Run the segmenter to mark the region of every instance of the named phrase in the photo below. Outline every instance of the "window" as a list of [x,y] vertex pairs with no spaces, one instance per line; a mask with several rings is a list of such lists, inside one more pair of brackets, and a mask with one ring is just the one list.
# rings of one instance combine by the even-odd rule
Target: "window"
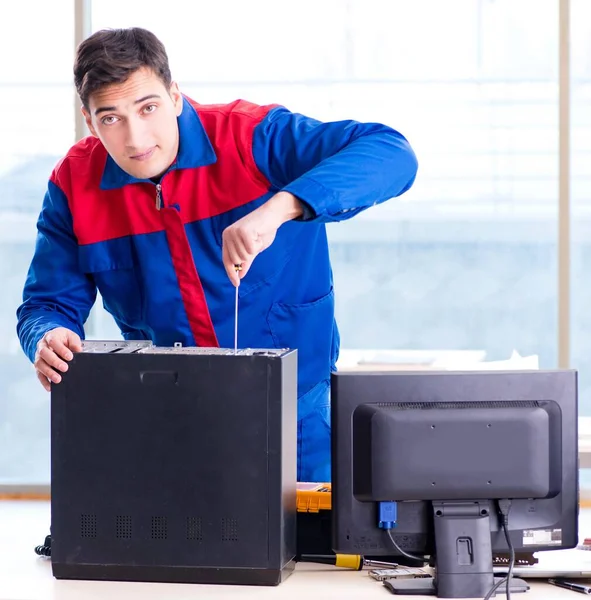
[[[170,12],[187,18],[163,20],[148,2],[139,16],[135,7],[110,0],[93,3],[92,27],[142,25],[154,31],[168,47],[173,73],[184,92],[201,102],[225,102],[240,97],[262,103],[279,102],[291,109],[324,120],[351,118],[383,121],[407,135],[417,152],[420,164],[417,182],[408,194],[365,213],[346,223],[329,226],[336,290],[337,313],[344,348],[461,349],[486,351],[488,359],[508,358],[514,348],[522,354],[539,354],[542,368],[557,364],[557,191],[558,187],[557,0],[456,0],[444,3],[439,0],[392,0],[302,1],[296,6],[261,0],[247,4],[229,1],[206,5],[170,1]],[[523,27],[535,12],[536,26],[523,35]]]
[[[486,350],[487,359],[508,358],[514,348],[522,354],[539,354],[542,368],[557,365],[557,278],[556,263],[558,134],[557,129],[557,2],[500,1],[422,2],[350,3],[356,62],[348,85],[337,91],[339,115],[361,113],[360,118],[382,120],[402,130],[415,146],[420,162],[417,184],[406,196],[331,231],[341,327],[344,346],[389,348]],[[523,26],[535,10],[536,26],[523,35]],[[404,27],[391,29],[404,15]]]
[[6,25],[0,38],[0,55],[19,59],[0,61],[0,105],[3,117],[0,129],[0,187],[2,191],[0,203],[0,275],[3,291],[0,297],[0,337],[1,343],[0,376],[3,382],[3,392],[0,396],[0,484],[49,483],[49,397],[39,385],[31,365],[22,352],[16,336],[15,310],[21,300],[22,288],[33,251],[35,238],[35,225],[52,168],[74,140],[74,95],[71,72],[74,42],[73,3],[68,0],[57,0],[51,3],[35,0],[24,3],[12,3],[0,6],[0,21]]
[[[324,120],[348,118],[383,121],[408,136],[420,162],[417,182],[410,192],[345,223],[329,226],[337,299],[337,314],[344,348],[453,349],[485,351],[488,359],[508,358],[512,350],[539,355],[541,367],[557,367],[558,95],[558,0],[389,0],[302,0],[296,4],[257,0],[249,3],[227,0],[211,3],[171,0],[165,5],[170,18],[162,18],[161,2],[105,0],[89,3],[91,29],[138,25],[154,30],[167,47],[174,76],[185,93],[203,103],[230,101],[240,97],[261,103],[281,103],[293,110]],[[0,44],[4,56],[19,55],[19,61],[0,62],[0,84],[5,118],[0,130],[9,143],[0,148],[0,177],[3,192],[0,202],[0,271],[5,287],[0,311],[5,392],[0,399],[0,484],[49,482],[49,401],[17,343],[14,315],[33,248],[36,220],[50,170],[74,140],[75,97],[72,82],[75,2],[34,0],[0,9],[5,22],[27,22],[27,29],[7,27]],[[580,414],[591,417],[589,290],[586,283],[590,269],[587,216],[589,134],[591,9],[585,0],[572,0],[572,366],[580,370]],[[99,303],[93,310],[89,337],[114,338],[120,334]]]
[[574,0],[572,4],[571,19],[572,26],[571,63],[571,204],[571,255],[572,299],[571,322],[572,366],[579,370],[580,414],[591,418],[591,284],[591,180],[591,171],[589,167],[591,154],[591,5],[583,0]]

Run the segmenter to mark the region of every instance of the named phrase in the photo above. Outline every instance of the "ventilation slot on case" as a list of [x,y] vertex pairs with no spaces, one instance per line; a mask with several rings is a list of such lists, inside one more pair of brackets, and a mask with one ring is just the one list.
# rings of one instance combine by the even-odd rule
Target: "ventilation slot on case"
[[221,537],[222,541],[230,541],[234,542],[238,541],[238,525],[236,519],[227,518],[222,518],[221,523],[221,529],[222,533]]
[[202,541],[202,523],[201,518],[193,517],[187,517],[187,523],[186,536],[187,540],[191,540]]
[[97,532],[97,522],[96,515],[90,514],[81,514],[80,519],[80,534],[82,538],[96,538]]
[[116,537],[119,539],[131,539],[132,535],[132,520],[131,516],[122,516],[120,515],[116,517]]
[[166,517],[152,517],[152,528],[151,526],[152,539],[164,540],[167,539],[167,521]]

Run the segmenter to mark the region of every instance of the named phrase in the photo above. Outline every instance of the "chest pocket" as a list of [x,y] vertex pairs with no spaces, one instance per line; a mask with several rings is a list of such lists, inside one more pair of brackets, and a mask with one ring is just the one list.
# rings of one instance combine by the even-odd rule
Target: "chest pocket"
[[79,247],[79,264],[82,271],[92,277],[102,298],[104,308],[118,321],[122,329],[132,329],[141,327],[145,313],[145,299],[139,262],[130,237],[125,237]]

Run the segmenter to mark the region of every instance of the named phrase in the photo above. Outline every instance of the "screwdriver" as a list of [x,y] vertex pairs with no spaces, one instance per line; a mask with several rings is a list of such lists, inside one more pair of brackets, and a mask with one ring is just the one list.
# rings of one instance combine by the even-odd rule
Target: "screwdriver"
[[[237,354],[238,330],[238,292],[239,284],[235,288],[235,317],[234,340],[234,354]],[[234,266],[236,273],[242,270],[242,264],[235,264]]]
[[364,567],[387,568],[393,568],[399,565],[396,563],[366,559],[360,555],[339,554],[331,555],[315,555],[303,554],[298,557],[298,561],[303,562],[308,562],[333,565],[339,567],[347,568],[356,570],[360,570]]

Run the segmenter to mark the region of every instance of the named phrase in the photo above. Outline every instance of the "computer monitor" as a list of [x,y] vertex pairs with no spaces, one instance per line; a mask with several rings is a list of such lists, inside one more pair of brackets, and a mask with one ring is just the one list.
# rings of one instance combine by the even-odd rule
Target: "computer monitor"
[[428,556],[435,573],[434,578],[394,583],[394,587],[449,598],[484,597],[496,583],[493,573],[492,553],[541,551],[576,547],[578,518],[577,372],[560,369],[556,371],[408,372],[340,372],[332,375],[332,484],[333,546],[334,552],[374,556],[399,555],[422,558]]

